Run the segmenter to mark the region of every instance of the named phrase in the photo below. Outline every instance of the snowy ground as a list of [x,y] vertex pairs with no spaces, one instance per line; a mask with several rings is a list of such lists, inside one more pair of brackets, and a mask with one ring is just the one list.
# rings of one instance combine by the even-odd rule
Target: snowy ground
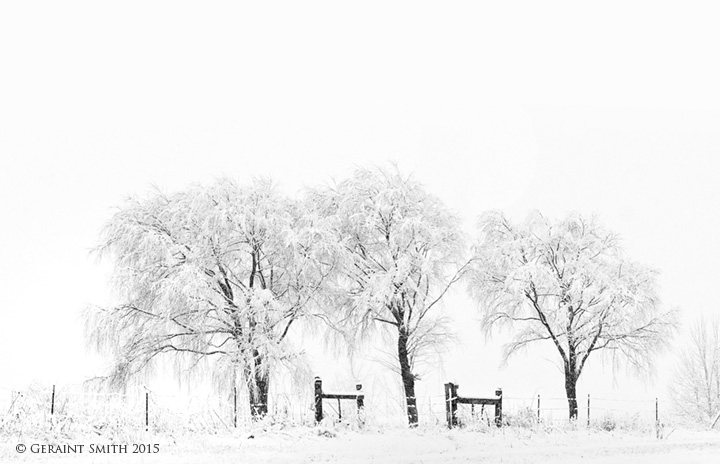
[[[13,438],[4,438],[0,452],[0,462],[57,463],[191,463],[195,464],[250,463],[307,463],[312,462],[373,463],[545,463],[562,464],[566,463],[661,464],[704,464],[720,462],[720,432],[665,431],[666,437],[659,440],[647,434],[577,430],[549,432],[507,428],[501,431],[493,430],[483,432],[463,430],[408,430],[398,429],[379,431],[330,430],[319,428],[299,427],[287,430],[264,432],[247,432],[221,436],[139,437],[137,441],[159,443],[160,452],[152,455],[126,454],[99,455],[86,452],[93,440],[76,439],[67,442],[84,444],[85,453],[71,455],[26,453],[18,454],[15,448],[19,441]],[[27,447],[42,440],[24,439]]]

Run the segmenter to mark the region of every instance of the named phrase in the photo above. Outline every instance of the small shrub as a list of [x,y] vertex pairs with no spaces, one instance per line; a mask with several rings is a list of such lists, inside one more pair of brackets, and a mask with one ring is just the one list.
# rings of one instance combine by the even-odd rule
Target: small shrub
[[608,431],[608,432],[613,431],[617,426],[617,424],[613,417],[608,416],[604,416],[601,420],[598,425],[601,430]]

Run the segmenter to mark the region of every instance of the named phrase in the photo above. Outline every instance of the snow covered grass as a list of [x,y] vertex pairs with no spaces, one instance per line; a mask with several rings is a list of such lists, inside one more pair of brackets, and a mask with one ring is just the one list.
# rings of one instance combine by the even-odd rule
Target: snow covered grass
[[[720,460],[720,435],[716,432],[693,432],[677,429],[661,440],[645,433],[588,430],[506,427],[501,429],[489,428],[485,431],[461,429],[448,430],[441,427],[422,427],[412,430],[402,428],[357,430],[348,426],[314,427],[284,427],[259,424],[252,427],[215,434],[190,433],[178,434],[140,433],[115,443],[159,443],[159,453],[150,455],[132,454],[117,455],[77,454],[73,455],[16,453],[15,445],[21,442],[15,437],[5,437],[0,452],[0,462],[17,461],[39,463],[71,462],[78,463],[219,463],[300,463],[323,462],[362,463],[451,463],[468,462],[491,463],[547,463],[560,464],[582,462],[594,464],[604,463],[705,464]],[[82,437],[56,443],[79,443],[88,448],[91,443],[108,443],[97,437]],[[45,441],[26,437],[24,443],[28,446]]]

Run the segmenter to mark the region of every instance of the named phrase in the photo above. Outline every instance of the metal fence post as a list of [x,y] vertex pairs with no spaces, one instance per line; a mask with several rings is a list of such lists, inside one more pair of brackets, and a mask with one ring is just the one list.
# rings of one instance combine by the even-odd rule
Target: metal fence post
[[590,394],[588,394],[587,405],[587,427],[590,427]]
[[237,386],[235,383],[233,386],[233,419],[234,427],[237,428],[237,422],[238,418],[237,409]]

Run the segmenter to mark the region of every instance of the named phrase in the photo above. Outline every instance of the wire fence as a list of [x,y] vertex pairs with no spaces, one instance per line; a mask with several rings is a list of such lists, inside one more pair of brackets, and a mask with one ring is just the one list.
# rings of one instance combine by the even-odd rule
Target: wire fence
[[235,404],[227,398],[217,395],[170,395],[160,394],[144,388],[134,388],[121,393],[109,393],[89,392],[77,387],[36,386],[21,390],[0,389],[0,434],[23,435],[50,428],[54,433],[62,435],[91,434],[116,436],[129,433],[146,431],[161,432],[213,432],[246,425],[251,421],[250,413],[240,408],[234,409]]
[[[53,432],[70,436],[76,434],[118,435],[146,431],[170,433],[185,432],[219,432],[246,428],[254,424],[247,401],[243,394],[166,395],[144,388],[133,388],[121,393],[94,392],[71,386],[35,386],[20,390],[0,389],[0,435],[24,435],[50,427]],[[654,398],[597,398],[588,396],[577,400],[578,414],[574,424],[603,430],[626,429],[655,432],[668,419],[669,405]],[[365,392],[366,398],[361,418],[355,405],[342,400],[324,400],[323,414],[326,422],[381,427],[403,426],[407,424],[405,399]],[[503,396],[503,425],[522,427],[556,427],[569,423],[568,398],[538,396],[531,397]],[[270,424],[289,425],[314,425],[314,403],[310,391],[303,395],[270,394],[268,420]],[[448,423],[445,395],[418,396],[416,404],[421,426],[443,427]],[[494,411],[492,406],[462,404],[456,409],[460,425],[479,428],[494,425]]]

